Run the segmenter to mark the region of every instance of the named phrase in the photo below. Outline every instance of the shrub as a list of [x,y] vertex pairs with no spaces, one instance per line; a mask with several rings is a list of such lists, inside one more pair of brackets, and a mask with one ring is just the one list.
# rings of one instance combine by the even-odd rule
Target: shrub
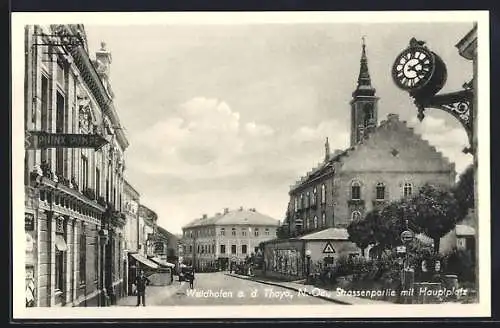
[[444,256],[444,268],[443,272],[449,274],[454,274],[458,276],[459,281],[464,282],[475,282],[475,264],[469,250],[460,249],[454,248],[452,251]]

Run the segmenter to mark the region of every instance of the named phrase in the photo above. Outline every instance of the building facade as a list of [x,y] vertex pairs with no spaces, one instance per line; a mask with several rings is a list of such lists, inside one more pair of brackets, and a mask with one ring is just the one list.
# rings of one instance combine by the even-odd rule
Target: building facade
[[389,114],[386,119],[378,123],[378,99],[375,88],[371,84],[365,45],[363,43],[357,86],[350,101],[351,121],[351,144],[348,149],[331,152],[327,138],[325,145],[325,156],[323,161],[293,185],[290,190],[285,224],[280,228],[286,237],[297,238],[314,234],[327,229],[333,233],[329,238],[324,234],[320,237],[337,245],[333,257],[346,253],[338,250],[346,248],[351,255],[355,249],[349,240],[346,228],[353,220],[361,218],[372,209],[403,197],[407,197],[417,192],[420,187],[427,183],[443,187],[450,187],[454,184],[456,175],[454,165],[403,121],[395,114]]
[[109,82],[111,55],[104,45],[96,54],[96,61],[89,56],[84,26],[80,25],[63,25],[25,27],[25,130],[53,133],[98,134],[107,140],[107,145],[97,150],[86,148],[67,148],[25,149],[25,227],[27,239],[26,254],[26,306],[103,306],[110,300],[105,295],[113,295],[112,289],[122,282],[119,260],[119,250],[123,242],[122,232],[124,221],[120,213],[124,165],[123,154],[128,144],[113,103],[113,96]]
[[231,262],[240,262],[244,260],[254,252],[255,247],[258,247],[260,243],[276,238],[277,229],[279,226],[279,221],[258,212],[254,209],[245,210],[242,208],[230,211],[227,207],[223,213],[218,213],[212,217],[205,215],[200,219],[195,220],[183,228],[183,262],[194,266],[197,270],[220,269],[228,269]]
[[154,211],[142,204],[140,204],[138,218],[139,216],[139,253],[146,257],[154,255],[154,238],[157,232],[157,222],[158,216]]
[[140,195],[127,180],[124,181],[123,198],[122,197],[123,205],[123,211],[125,215],[126,222],[124,227],[125,243],[123,253],[123,267],[126,268],[124,275],[125,294],[132,295],[132,282],[136,275],[136,266],[129,262],[129,254],[137,253],[139,248],[139,214]]

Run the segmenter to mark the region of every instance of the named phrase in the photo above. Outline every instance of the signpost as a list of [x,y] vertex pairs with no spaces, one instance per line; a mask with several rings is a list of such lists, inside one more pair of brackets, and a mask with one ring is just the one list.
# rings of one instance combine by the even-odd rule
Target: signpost
[[323,250],[323,253],[327,254],[331,254],[335,253],[335,251],[331,243],[329,242],[327,242]]
[[25,148],[28,149],[61,148],[92,148],[97,151],[109,142],[102,136],[98,134],[71,134],[51,133],[40,131],[27,131],[25,138]]
[[413,232],[409,230],[406,230],[401,233],[401,239],[404,244],[408,243],[414,239],[415,237],[414,233]]

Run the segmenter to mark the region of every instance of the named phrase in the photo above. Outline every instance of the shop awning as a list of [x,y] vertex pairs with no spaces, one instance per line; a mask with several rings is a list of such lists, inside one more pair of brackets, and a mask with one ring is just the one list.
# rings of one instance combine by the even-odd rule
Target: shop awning
[[68,248],[64,238],[62,235],[57,235],[56,233],[55,240],[55,245],[57,250],[62,251],[67,251]]
[[159,267],[159,265],[143,256],[137,253],[132,253],[134,254],[130,254],[133,258],[145,265],[153,269],[158,269]]
[[155,262],[161,266],[166,267],[174,268],[175,266],[175,264],[170,263],[158,257],[154,257],[149,260],[152,260],[154,262]]

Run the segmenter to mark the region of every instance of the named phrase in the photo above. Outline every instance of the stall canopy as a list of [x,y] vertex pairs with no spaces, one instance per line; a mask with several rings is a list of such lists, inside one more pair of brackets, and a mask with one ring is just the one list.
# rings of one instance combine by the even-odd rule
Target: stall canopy
[[158,269],[159,267],[159,265],[143,256],[137,253],[132,253],[134,254],[130,254],[133,258],[145,265],[153,269]]
[[174,268],[175,266],[175,264],[170,263],[158,257],[154,257],[150,259],[155,262],[161,266],[166,267]]

